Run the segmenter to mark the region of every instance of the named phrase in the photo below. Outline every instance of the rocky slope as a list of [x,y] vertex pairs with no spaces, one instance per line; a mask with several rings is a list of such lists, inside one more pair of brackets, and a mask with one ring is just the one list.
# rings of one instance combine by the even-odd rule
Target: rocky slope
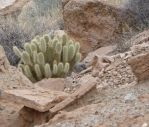
[[67,112],[65,111],[61,112],[57,115],[51,120],[50,119],[49,123],[41,126],[39,127],[77,127],[129,127],[127,126],[136,127],[144,127],[142,126],[148,127],[149,125],[148,121],[149,119],[149,107],[148,103],[149,99],[149,88],[148,83],[144,83],[146,84],[141,84],[134,86],[128,86],[124,88],[116,89],[109,89],[102,91],[99,92],[101,93],[97,95],[95,100],[90,100],[90,104],[91,102],[92,104],[85,106],[81,106],[83,107]]
[[[148,31],[146,31],[134,37],[130,40],[133,40],[134,46],[132,46],[130,51],[120,54],[110,56],[106,56],[111,62],[109,66],[105,67],[105,68],[101,74],[100,68],[96,68],[98,75],[96,75],[97,81],[97,88],[92,90],[82,98],[81,98],[74,103],[69,106],[65,107],[65,109],[61,111],[51,119],[48,123],[39,127],[77,127],[129,127],[127,126],[134,127],[149,127],[149,88],[148,73],[149,75],[148,63],[145,62],[149,60],[148,57],[148,49],[149,43],[148,39],[149,36],[142,36],[148,33]],[[91,81],[90,76],[91,78],[93,73],[86,72],[88,73],[84,75],[80,78],[84,81],[80,84],[84,85]],[[102,65],[101,60],[96,65]],[[95,67],[101,67],[97,66]]]
[[[66,79],[69,83],[65,85],[65,89],[60,90],[70,93],[70,97],[66,98],[66,100],[55,107],[49,110],[49,112],[56,112],[51,116],[49,113],[49,122],[40,126],[41,127],[76,127],[74,126],[83,127],[126,127],[130,126],[143,127],[149,127],[148,119],[149,120],[149,84],[148,78],[139,78],[142,77],[148,77],[149,72],[148,65],[145,61],[149,61],[147,56],[144,60],[144,55],[148,55],[148,49],[149,45],[147,33],[149,33],[148,31],[146,31],[132,38],[133,45],[128,52],[123,53],[114,55],[112,54],[108,55],[106,50],[104,52],[103,49],[111,49],[109,47],[105,48],[98,49],[98,51],[92,52],[88,59],[86,57],[85,62],[92,63],[91,58],[92,60],[94,56],[98,56],[98,60],[96,64],[92,64],[88,64],[88,68],[92,65],[92,70],[82,73],[78,74],[74,74]],[[15,103],[5,100],[1,98],[0,106],[1,108],[0,115],[1,113],[1,118],[0,123],[6,127],[18,127],[18,115],[19,111],[22,107],[22,104]],[[33,84],[29,85],[26,81],[25,77],[22,77],[23,81],[19,80],[20,84],[18,84],[18,79],[14,72],[13,73],[16,78],[8,80],[2,78],[0,85],[1,90],[12,89],[17,89],[21,91],[21,89],[26,89],[31,90]],[[7,63],[7,60],[1,64],[1,68],[4,70],[0,72],[0,77],[6,76],[10,77],[10,67],[9,71],[3,67],[4,63]],[[39,86],[46,89],[46,90],[52,88],[48,86],[47,81],[45,82],[46,84],[42,86],[41,84],[44,84],[44,80]],[[81,93],[83,96],[77,98],[80,89],[78,88],[82,88]],[[96,87],[91,87],[95,85],[90,83],[93,81],[96,81]],[[136,60],[141,60],[141,63],[135,60],[136,56],[140,58]],[[29,127],[30,123],[25,125],[21,127]],[[27,105],[28,103],[26,100],[23,104]],[[105,64],[107,65],[102,67],[102,72],[100,67]],[[88,89],[88,94],[83,92]],[[96,71],[96,75],[94,75],[94,68]],[[56,83],[53,83],[56,90]],[[7,58],[3,55],[2,59]],[[28,114],[23,113],[24,117]],[[89,85],[89,83],[91,88],[85,86]],[[31,121],[32,118],[33,117],[28,117]],[[129,63],[133,60],[133,64]],[[25,86],[21,83],[25,82]],[[76,88],[71,90],[71,87]],[[19,74],[16,70],[15,73]],[[142,74],[138,74],[139,71]],[[62,86],[60,83],[58,85]],[[38,118],[38,123],[40,120]],[[100,53],[104,53],[101,55]]]
[[[126,1],[122,0],[123,2],[119,4],[114,3],[114,1],[106,0],[108,1],[96,0],[63,0],[63,11],[65,23],[65,29],[74,39],[79,40],[82,46],[82,52],[85,58],[79,65],[83,65],[87,68],[79,72],[74,72],[65,79],[49,79],[33,84],[17,69],[9,64],[2,47],[0,47],[0,124],[1,127],[149,127],[149,47],[149,30],[140,33],[125,42],[127,49],[122,53],[117,52],[116,45],[116,41],[118,41],[127,25],[131,25],[135,22],[141,23],[136,19],[138,15],[131,10],[125,8],[130,6],[126,4],[133,1]],[[140,0],[137,0],[137,5]],[[62,94],[66,95],[61,97]],[[131,18],[127,18],[131,15]]]

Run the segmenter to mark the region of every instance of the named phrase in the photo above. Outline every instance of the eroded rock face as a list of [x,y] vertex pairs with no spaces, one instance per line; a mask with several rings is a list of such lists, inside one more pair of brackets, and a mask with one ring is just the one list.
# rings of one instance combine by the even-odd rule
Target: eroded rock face
[[120,2],[109,0],[63,0],[63,11],[65,27],[66,31],[73,37],[81,43],[82,51],[85,54],[94,49],[107,45],[114,43],[120,39],[121,40],[120,34],[121,36],[124,32],[128,32],[132,26],[138,25],[136,24],[140,22],[140,20],[138,14],[134,10],[136,9],[130,9],[132,4],[130,3],[133,3],[129,0],[120,0]]
[[40,112],[36,110],[26,107],[24,107],[20,110],[19,114],[18,121],[17,125],[18,123],[18,127],[33,127],[35,125],[40,125],[45,123],[48,122],[49,118],[49,111],[44,112]]
[[134,57],[127,62],[131,65],[133,71],[137,77],[139,81],[143,81],[149,79],[149,53],[145,54],[142,54],[135,57]]

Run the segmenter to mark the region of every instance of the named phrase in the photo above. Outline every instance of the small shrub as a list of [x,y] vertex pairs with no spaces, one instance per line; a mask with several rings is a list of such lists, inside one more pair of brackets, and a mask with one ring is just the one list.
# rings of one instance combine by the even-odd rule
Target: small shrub
[[1,44],[4,48],[9,61],[11,65],[15,65],[17,64],[19,60],[17,56],[14,54],[13,50],[13,46],[17,46],[18,48],[22,48],[22,45],[26,42],[31,38],[29,34],[24,33],[23,29],[18,25],[17,21],[10,17],[9,17],[6,19],[5,19],[2,17],[0,17],[0,46]]
[[18,66],[22,71],[32,82],[36,82],[42,80],[43,78],[58,77],[64,77],[70,72],[71,72],[75,64],[79,62],[81,58],[81,55],[79,51],[80,47],[79,43],[75,43],[65,34],[62,36],[54,36],[54,37],[47,35],[45,35],[41,37],[38,36],[29,43],[25,43],[24,45],[24,49],[25,50],[21,51],[16,47],[13,48],[17,56],[21,58],[20,64]]
[[[45,33],[48,33],[50,29],[60,29],[60,28],[63,24],[63,19],[61,7],[61,0],[33,0],[28,3],[28,4],[23,7],[22,11],[19,16],[18,19],[20,26],[27,32],[32,34],[32,36],[34,36]],[[59,23],[60,22],[62,23]]]
[[15,13],[17,14],[13,17],[5,16],[6,17],[0,16],[0,43],[4,48],[9,61],[11,65],[17,65],[19,61],[19,58],[14,54],[13,50],[13,46],[17,46],[20,49],[22,49],[25,42],[27,42],[31,41],[31,39],[37,35],[43,35],[44,33],[48,33],[52,30],[61,29],[63,29],[63,20],[61,10],[61,0],[33,0],[29,2],[22,8],[22,9],[20,13]]

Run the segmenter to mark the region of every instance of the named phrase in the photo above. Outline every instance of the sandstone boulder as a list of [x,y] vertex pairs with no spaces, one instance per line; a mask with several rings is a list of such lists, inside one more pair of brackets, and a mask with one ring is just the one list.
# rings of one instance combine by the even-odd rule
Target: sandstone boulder
[[43,88],[44,89],[51,90],[60,91],[64,91],[65,86],[65,82],[66,80],[62,78],[50,78],[48,79],[43,79],[43,80],[36,83],[35,86],[38,86]]
[[[107,45],[115,43],[117,41],[122,40],[121,35],[125,32],[129,32],[132,27],[137,25],[140,21],[138,14],[132,9],[130,9],[133,1],[125,0],[120,0],[119,2],[112,0],[63,0],[63,15],[64,19],[65,29],[69,34],[81,43],[82,49],[81,51],[85,54],[94,49]],[[135,4],[139,5],[138,3]]]
[[7,99],[8,100],[17,102],[23,105],[32,109],[34,109],[38,111],[43,112],[47,111],[56,104],[60,102],[66,98],[69,95],[63,92],[58,92],[50,90],[46,90],[41,88],[36,87],[35,89],[31,89],[17,90],[6,90],[2,93],[2,97]]
[[136,56],[131,58],[128,62],[128,64],[130,64],[132,69],[134,73],[138,79],[139,81],[143,81],[148,79],[149,77],[149,53],[145,53],[147,54],[140,54]]

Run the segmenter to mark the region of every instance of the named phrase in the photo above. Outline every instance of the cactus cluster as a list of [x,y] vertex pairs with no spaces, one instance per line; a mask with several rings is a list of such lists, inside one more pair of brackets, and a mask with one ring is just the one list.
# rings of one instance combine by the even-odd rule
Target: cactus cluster
[[65,34],[62,36],[53,36],[45,35],[41,37],[38,36],[33,39],[30,43],[25,43],[24,46],[24,50],[22,51],[17,48],[18,47],[13,47],[13,49],[16,55],[20,58],[20,62],[18,66],[21,70],[32,82],[36,82],[42,80],[43,78],[47,78],[65,77],[73,68],[76,63],[80,61],[81,57],[81,55],[79,51],[80,49],[80,45],[78,42],[74,42]]

